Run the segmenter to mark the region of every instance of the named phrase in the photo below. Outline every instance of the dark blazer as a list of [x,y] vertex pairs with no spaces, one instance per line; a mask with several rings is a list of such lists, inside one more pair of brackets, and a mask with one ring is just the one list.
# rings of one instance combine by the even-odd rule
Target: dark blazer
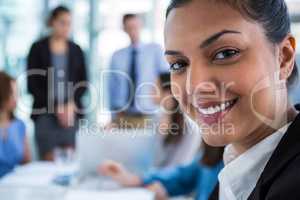
[[[272,155],[261,175],[254,189],[248,199],[249,200],[300,200],[300,115],[299,113],[294,121],[290,126]],[[218,200],[218,185],[214,191],[209,200]]]
[[[49,102],[48,97],[48,75],[47,70],[52,66],[51,59],[51,54],[49,44],[49,36],[34,43],[31,48],[27,60],[27,72],[29,72],[27,80],[27,85],[29,93],[33,95],[34,102],[33,103],[33,109],[43,109],[47,108],[48,113],[53,111],[49,109],[49,105],[55,105],[55,102]],[[87,71],[83,52],[80,47],[73,42],[68,40],[68,58],[67,62],[68,72],[68,81],[74,84],[87,81]],[[85,87],[81,87],[76,90],[74,97],[72,97],[76,105],[79,109],[83,108],[81,101],[81,97],[82,97],[86,89]],[[30,75],[33,69],[41,70],[42,75],[38,75],[34,71],[34,75]],[[38,113],[32,113],[31,118],[36,119],[40,114]],[[78,117],[82,117],[83,115],[79,113]],[[67,102],[70,99],[66,99]]]

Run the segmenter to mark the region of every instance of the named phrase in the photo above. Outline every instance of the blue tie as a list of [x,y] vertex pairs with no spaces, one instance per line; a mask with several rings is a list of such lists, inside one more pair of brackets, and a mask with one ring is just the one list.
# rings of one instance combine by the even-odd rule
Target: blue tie
[[[128,98],[129,100],[131,99],[131,95],[133,95],[132,100],[129,107],[130,108],[134,107],[135,101],[135,93],[137,81],[136,78],[136,64],[137,50],[136,48],[132,48],[131,55],[130,71],[129,75],[132,81],[132,84],[134,84],[129,86],[133,86],[132,90],[130,90],[130,87],[129,90],[129,94],[128,92],[129,96]],[[132,93],[130,93],[130,91],[132,91]]]

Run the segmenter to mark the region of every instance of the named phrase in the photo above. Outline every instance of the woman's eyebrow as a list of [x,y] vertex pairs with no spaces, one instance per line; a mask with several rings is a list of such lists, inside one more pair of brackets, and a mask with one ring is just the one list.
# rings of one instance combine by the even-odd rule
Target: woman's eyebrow
[[232,30],[225,30],[221,31],[217,33],[214,34],[200,44],[200,48],[203,49],[201,48],[205,48],[210,45],[216,41],[221,37],[226,34],[241,34],[241,32]]
[[[216,41],[221,37],[226,34],[241,34],[241,32],[232,30],[223,30],[219,32],[214,34],[200,44],[200,48],[205,48],[210,45]],[[174,56],[183,55],[183,53],[179,51],[171,50],[166,50],[165,52],[165,56],[166,55]]]
[[166,50],[165,53],[165,55],[169,55],[172,56],[173,55],[174,56],[179,55],[183,55],[183,53],[179,51],[170,50]]

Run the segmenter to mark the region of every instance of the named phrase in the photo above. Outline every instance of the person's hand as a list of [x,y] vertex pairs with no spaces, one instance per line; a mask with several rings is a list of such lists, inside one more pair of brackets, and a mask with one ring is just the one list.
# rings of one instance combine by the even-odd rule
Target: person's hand
[[67,128],[73,126],[75,121],[75,110],[76,106],[75,106],[74,102],[69,102],[66,104],[58,105],[56,109],[56,114],[59,122],[62,127]]
[[145,187],[147,189],[155,194],[155,200],[167,200],[168,198],[167,192],[166,191],[163,185],[158,182],[156,182],[152,184]]
[[126,117],[126,114],[124,112],[121,112],[117,113],[114,119],[110,122],[104,126],[104,130],[111,131],[111,130],[120,128],[121,123],[120,125],[120,123],[122,118]]
[[113,121],[114,122],[111,122],[107,124],[104,126],[104,130],[109,131],[113,131],[111,130],[119,128],[119,124]]
[[98,168],[99,173],[105,176],[111,177],[113,180],[117,182],[123,186],[128,187],[136,187],[141,186],[141,181],[139,177],[131,173],[126,169],[119,163],[112,161],[105,161],[105,162],[101,164]]

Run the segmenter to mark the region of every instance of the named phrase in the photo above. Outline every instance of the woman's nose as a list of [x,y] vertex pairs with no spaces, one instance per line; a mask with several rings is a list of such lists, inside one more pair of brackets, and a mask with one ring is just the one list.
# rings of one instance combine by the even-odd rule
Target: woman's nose
[[216,95],[217,89],[216,83],[213,79],[212,74],[209,70],[210,69],[202,69],[199,67],[195,67],[191,66],[188,71],[186,79],[186,91],[189,96],[193,96],[196,94],[197,96],[201,95],[203,98],[204,96],[207,98],[212,95]]

